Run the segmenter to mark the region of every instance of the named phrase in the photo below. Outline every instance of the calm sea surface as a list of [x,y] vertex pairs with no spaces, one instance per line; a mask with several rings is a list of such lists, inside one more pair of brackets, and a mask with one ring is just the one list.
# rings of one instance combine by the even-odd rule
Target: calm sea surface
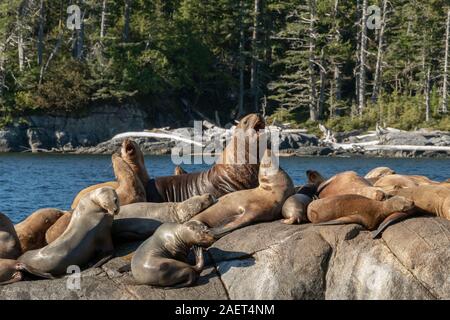
[[[20,221],[39,208],[50,207],[68,209],[75,195],[82,189],[93,184],[112,180],[114,176],[109,155],[73,155],[51,154],[0,154],[0,211],[6,214],[16,223]],[[363,175],[372,168],[379,166],[388,166],[400,173],[425,175],[432,179],[443,180],[450,178],[450,159],[394,159],[372,158],[308,158],[290,157],[281,159],[281,165],[290,175],[296,184],[305,183],[305,170],[314,169],[329,177],[339,172],[347,170],[353,170]],[[172,174],[174,167],[169,156],[146,156],[146,165],[150,175],[155,176],[168,175]],[[209,167],[208,165],[182,165],[189,172],[200,170]]]

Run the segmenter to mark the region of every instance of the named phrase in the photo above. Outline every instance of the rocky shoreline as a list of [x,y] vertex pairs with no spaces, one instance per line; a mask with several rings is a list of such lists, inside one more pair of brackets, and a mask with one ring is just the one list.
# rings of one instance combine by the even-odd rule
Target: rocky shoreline
[[[30,116],[25,119],[26,124],[16,124],[0,129],[0,152],[39,152],[85,154],[110,154],[116,151],[123,139],[110,139],[118,134],[133,131],[142,132],[150,127],[149,117],[141,108],[130,106],[115,107],[107,106],[97,108],[87,116],[80,118],[45,116]],[[349,157],[357,156],[380,157],[450,157],[450,132],[431,132],[423,130],[409,132],[392,129],[382,130],[366,133],[359,131],[340,133],[332,133],[324,128],[324,137],[306,133],[301,130],[281,129],[280,134],[280,156],[330,156]],[[135,138],[144,153],[154,155],[170,154],[172,148],[176,145],[176,141],[166,138],[144,137]],[[203,141],[207,143],[225,137],[227,132],[223,128],[213,127],[205,121],[203,132],[206,136]],[[185,128],[173,129],[165,128],[161,129],[153,129],[152,133],[161,131],[171,134],[177,134],[192,131],[192,128]],[[427,147],[441,147],[446,150],[427,150]],[[376,149],[376,144],[381,144],[383,149]],[[401,145],[404,149],[396,147]]]
[[450,221],[434,216],[418,216],[405,220],[387,228],[379,239],[372,239],[369,232],[357,225],[324,226],[302,225],[287,225],[278,221],[258,224],[243,228],[218,240],[207,252],[207,265],[196,285],[188,288],[168,289],[136,284],[127,268],[129,261],[124,257],[136,249],[139,243],[131,243],[116,247],[116,257],[101,267],[82,271],[80,289],[68,289],[67,285],[70,281],[68,277],[52,280],[23,281],[0,287],[0,299],[66,299],[70,300],[101,299],[113,300],[118,299],[220,299],[429,299],[450,299],[450,276],[448,267],[450,263]]

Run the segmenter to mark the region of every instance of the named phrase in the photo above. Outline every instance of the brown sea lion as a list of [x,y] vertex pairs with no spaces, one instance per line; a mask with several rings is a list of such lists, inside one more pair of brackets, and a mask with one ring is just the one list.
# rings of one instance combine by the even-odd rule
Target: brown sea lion
[[271,149],[266,149],[261,162],[258,178],[259,178],[259,186],[253,189],[237,191],[226,195],[218,199],[218,202],[191,219],[201,221],[210,227],[215,228],[213,231],[217,237],[221,236],[236,229],[258,222],[271,221],[281,218],[281,210],[286,199],[295,193],[293,182],[287,173],[279,167],[278,158],[272,154]]
[[324,198],[333,196],[353,194],[364,196],[371,199],[376,200],[383,200],[385,197],[385,193],[379,188],[374,187],[365,179],[357,175],[357,173],[353,171],[348,171],[337,174],[320,185],[318,189],[319,198]]
[[56,240],[59,236],[63,234],[70,222],[72,214],[72,212],[66,211],[47,231],[45,235],[46,243],[49,244]]
[[139,240],[144,240],[150,237],[161,224],[165,222],[184,223],[199,213],[213,204],[216,200],[209,194],[205,194],[200,196],[194,196],[183,202],[149,203],[151,202],[128,204],[130,205],[121,206],[119,214],[115,216],[112,228],[112,235],[114,239]]
[[367,180],[373,184],[374,183],[382,177],[396,173],[395,171],[388,167],[377,167],[368,172],[364,177]]
[[174,170],[174,175],[180,175],[185,174],[188,172],[186,171],[182,168],[183,167],[177,165]]
[[413,201],[415,205],[420,212],[431,214],[450,220],[450,189],[446,187],[438,185],[422,185],[409,188],[403,188],[393,191],[391,194],[404,197]]
[[59,209],[51,208],[45,208],[36,211],[29,216],[23,221],[15,225],[15,229],[21,245],[22,251],[24,253],[30,250],[33,250],[41,248],[47,245],[45,238],[46,231],[65,213]]
[[[136,142],[127,138],[122,143],[120,151],[120,158],[127,163],[129,167],[138,179],[142,182],[142,186],[146,186],[150,180],[145,166],[144,156],[141,150]],[[106,182],[90,186],[82,190],[77,194],[72,203],[71,208],[74,209],[77,205],[81,198],[86,194],[96,189],[103,187],[111,187],[115,189],[119,188],[119,181],[109,181]],[[122,170],[122,175],[118,170],[117,173],[115,167],[115,173],[116,177],[123,176],[125,181],[129,181],[126,178],[129,174]],[[116,163],[117,169],[127,167],[122,164],[121,163],[120,167],[116,158]],[[137,184],[137,181],[132,183]],[[114,165],[114,158],[113,160],[113,167]],[[120,202],[124,204],[126,202]],[[145,187],[144,190],[145,193]]]
[[54,275],[60,275],[66,273],[69,266],[74,265],[82,267],[95,258],[99,259],[94,266],[99,266],[111,258],[114,250],[111,235],[111,231],[113,220],[113,216],[117,214],[120,209],[118,196],[114,189],[110,187],[104,187],[93,191],[83,197],[72,215],[69,225],[62,235],[50,244],[40,249],[27,252],[19,257],[18,261],[40,272],[47,273]]
[[[392,215],[398,213],[402,213],[409,214],[414,207],[414,202],[403,197],[396,196],[383,201],[373,200],[360,195],[352,194],[354,195],[344,195],[329,197],[322,199],[316,200],[309,204],[307,212],[307,217],[312,223],[324,225],[329,224],[345,224],[354,223],[362,225],[369,230],[373,230],[389,221],[394,221]],[[398,220],[398,215],[395,215],[395,220]]]
[[[217,198],[229,193],[236,191],[254,188],[258,186],[258,181],[257,177],[259,166],[258,159],[251,158],[249,145],[258,146],[259,136],[258,131],[265,128],[264,118],[257,114],[250,114],[241,119],[229,143],[219,158],[216,164],[209,169],[205,171],[172,176],[158,177],[150,181],[146,188],[147,198],[147,202],[181,202],[193,196],[208,193]],[[243,141],[242,150],[238,147],[239,141]],[[240,136],[239,133],[246,133]],[[262,150],[258,151],[262,154]],[[242,159],[241,163],[238,161]]]
[[303,222],[308,222],[307,215],[307,208],[309,204],[312,200],[312,198],[304,194],[294,194],[288,198],[283,205],[281,213],[285,219],[281,221],[286,224],[295,224],[295,223],[299,224]]
[[1,212],[0,215],[0,259],[15,259],[22,254],[20,242],[16,232],[13,224],[9,218]]
[[25,264],[13,259],[0,259],[0,285],[4,285],[14,283],[22,280],[24,276],[24,273],[29,273],[40,277],[52,279],[53,278],[50,274],[42,273],[30,267]]
[[[204,267],[204,261],[202,247],[208,247],[214,242],[214,238],[206,226],[202,223],[198,221],[190,221],[183,224],[171,223],[165,223],[158,228],[155,233],[138,248],[131,261],[131,268],[132,274],[137,283],[156,286],[171,286],[182,287],[194,285]],[[192,265],[188,263],[188,253],[194,245],[196,264]]]

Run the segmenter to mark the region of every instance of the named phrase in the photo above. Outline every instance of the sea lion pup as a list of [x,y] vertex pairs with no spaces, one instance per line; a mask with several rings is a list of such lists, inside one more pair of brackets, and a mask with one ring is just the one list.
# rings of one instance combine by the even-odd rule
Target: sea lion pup
[[0,212],[0,259],[15,259],[20,256],[22,252],[20,242],[16,232],[13,224],[7,216]]
[[[150,180],[145,166],[144,156],[138,144],[132,140],[127,138],[122,143],[120,151],[120,156],[129,166],[142,183],[143,187],[147,185],[149,180]],[[110,181],[90,186],[80,191],[74,199],[71,208],[75,209],[80,199],[86,194],[96,189],[103,187],[111,187],[115,189],[119,187],[119,181]],[[116,178],[118,174],[115,172]]]
[[316,200],[309,204],[307,211],[307,216],[310,221],[315,224],[325,225],[340,224],[347,224],[354,223],[359,224],[370,230],[374,230],[381,224],[388,220],[392,220],[391,215],[399,212],[407,214],[415,207],[413,201],[403,197],[397,196],[381,201],[370,199],[360,195],[352,194],[354,195],[344,195],[329,197],[322,199]]
[[[240,120],[236,128],[230,141],[216,163],[209,170],[172,176],[158,177],[150,181],[146,188],[147,198],[147,202],[181,202],[193,196],[208,193],[217,198],[229,193],[236,191],[254,188],[258,186],[257,174],[259,169],[259,158],[250,151],[258,151],[260,136],[259,130],[265,129],[264,119],[259,114],[249,114]],[[258,154],[262,154],[263,150],[259,150]],[[262,134],[261,139],[266,136]],[[253,146],[256,148],[249,148]]]
[[73,213],[69,225],[62,235],[53,242],[43,248],[37,250],[29,251],[19,257],[18,261],[40,272],[49,273],[53,275],[60,275],[66,273],[68,266],[73,265],[84,266],[94,258],[99,258],[98,262],[93,266],[99,266],[111,258],[114,250],[111,235],[111,229],[114,215],[120,211],[118,195],[112,187],[104,187],[93,191],[84,196]]
[[[138,248],[131,261],[131,271],[134,278],[139,284],[143,284],[157,286],[170,286],[183,287],[193,285],[197,280],[204,266],[204,260],[202,247],[209,247],[215,240],[208,228],[202,223],[198,221],[189,221],[183,224],[171,223],[165,223],[158,228],[155,233]],[[190,250],[194,246],[196,265],[190,265],[187,258]]]
[[272,221],[281,218],[281,210],[285,200],[296,192],[292,181],[288,174],[279,166],[277,157],[273,155],[270,149],[266,149],[261,162],[258,178],[259,178],[259,186],[253,189],[237,191],[226,195],[218,199],[218,202],[191,219],[201,221],[213,229],[212,231],[215,235],[218,238],[225,234],[234,230],[257,222]]
[[450,220],[450,190],[448,187],[437,185],[423,185],[410,188],[404,188],[393,191],[392,194],[398,196],[402,196],[413,201],[417,209],[421,212],[431,214]]
[[23,221],[15,225],[15,229],[21,245],[22,253],[24,253],[30,250],[33,250],[41,248],[47,245],[47,243],[45,239],[45,235],[48,229],[63,215],[63,211],[55,208],[44,208],[36,211],[29,216]]
[[395,171],[388,167],[376,167],[367,173],[364,177],[366,179],[373,184],[374,183],[382,177],[396,173]]
[[207,194],[199,196],[195,196],[183,202],[149,203],[150,202],[141,203],[137,203],[121,206],[119,214],[115,216],[112,228],[112,235],[114,239],[137,240],[144,240],[151,236],[160,225],[165,222],[184,223],[211,205],[216,201],[211,195]]
[[281,211],[283,218],[286,218],[281,221],[286,224],[295,224],[295,223],[299,224],[303,222],[308,222],[307,215],[307,208],[309,204],[312,200],[312,198],[304,194],[294,194],[287,199],[284,203]]
[[4,285],[14,283],[22,280],[24,276],[24,272],[32,274],[43,278],[47,278],[51,279],[54,277],[51,275],[46,273],[42,273],[30,267],[25,264],[13,259],[0,259],[0,285]]
[[385,197],[385,193],[379,188],[374,187],[365,179],[357,175],[357,173],[353,171],[348,171],[337,174],[320,185],[318,189],[319,198],[326,198],[326,197],[342,195],[353,194],[364,196],[371,199],[382,201]]
[[47,231],[45,235],[46,243],[49,244],[51,243],[59,237],[66,229],[70,222],[72,214],[72,212],[66,211]]
[[[146,198],[144,186],[137,174],[133,171],[128,163],[117,154],[113,154],[111,158],[113,166],[114,173],[117,180],[115,185],[108,182],[101,184],[103,186],[109,186],[115,189],[119,197],[120,203],[124,205],[137,202],[142,202],[146,200]],[[97,189],[101,185],[94,185],[83,190],[77,195],[72,204],[72,208],[75,208],[82,197],[87,193]]]
[[174,170],[174,175],[178,175],[187,174],[187,170],[186,172],[181,166],[177,165]]

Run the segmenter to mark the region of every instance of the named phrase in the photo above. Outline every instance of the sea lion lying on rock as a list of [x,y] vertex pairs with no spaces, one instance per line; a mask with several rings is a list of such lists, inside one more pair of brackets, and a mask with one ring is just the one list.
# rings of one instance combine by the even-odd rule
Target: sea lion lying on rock
[[303,222],[308,222],[307,215],[307,209],[308,205],[312,202],[312,198],[304,194],[294,194],[288,198],[284,203],[281,211],[283,218],[286,218],[281,221],[286,224],[299,224]]
[[0,259],[0,285],[4,285],[14,283],[22,280],[24,276],[24,273],[28,273],[44,278],[52,279],[54,277],[51,275],[46,273],[42,273],[30,267],[25,264],[13,259]]
[[59,237],[67,228],[70,222],[72,214],[72,212],[66,211],[65,211],[63,215],[48,229],[45,235],[45,239],[47,244],[51,243]]
[[368,172],[364,177],[367,180],[372,184],[379,180],[381,178],[388,175],[395,174],[396,172],[392,169],[388,167],[377,167]]
[[446,187],[437,185],[422,185],[409,188],[404,188],[393,191],[391,194],[404,197],[413,201],[417,209],[421,212],[431,214],[450,220],[450,189]]
[[62,235],[50,244],[40,249],[27,252],[19,257],[18,261],[42,273],[49,273],[53,275],[61,275],[67,272],[67,267],[74,265],[82,267],[95,258],[101,258],[95,266],[98,266],[107,261],[111,257],[114,250],[111,235],[113,216],[120,211],[118,195],[112,187],[104,187],[95,190],[87,194],[82,198],[74,212],[67,228]]
[[[197,280],[204,266],[204,261],[202,247],[208,247],[214,242],[214,238],[206,226],[202,223],[198,221],[190,221],[183,224],[171,223],[165,223],[158,228],[155,233],[138,248],[131,261],[131,268],[132,274],[137,283],[156,286],[174,286],[181,287],[193,285]],[[194,266],[188,263],[188,254],[193,245],[196,262]]]
[[[344,195],[329,197],[322,199],[316,200],[309,204],[307,212],[307,216],[310,221],[315,224],[325,225],[344,224],[356,223],[361,225],[370,230],[374,230],[381,225],[385,228],[388,224],[392,224],[392,222],[409,214],[414,207],[414,202],[404,197],[396,196],[383,201],[378,201],[359,195]],[[377,230],[377,234],[373,234],[374,238],[382,230]]]
[[374,187],[365,179],[357,175],[357,173],[353,171],[347,171],[338,174],[329,179],[321,184],[318,189],[319,198],[325,198],[333,196],[353,194],[360,195],[372,199],[382,201],[385,197],[385,193],[379,188]]
[[115,216],[112,228],[112,234],[114,239],[139,240],[144,240],[151,236],[160,225],[165,222],[183,223],[189,220],[200,212],[212,205],[216,200],[209,194],[199,196],[195,196],[181,203],[170,202],[162,203],[137,203],[121,206],[119,214]]
[[[259,167],[259,162],[256,156],[254,160],[250,155],[250,145],[259,146],[259,131],[265,127],[264,119],[259,114],[249,114],[240,120],[230,141],[215,165],[206,171],[170,176],[158,177],[150,181],[146,188],[147,198],[147,202],[180,202],[188,199],[193,196],[208,193],[214,197],[219,198],[226,194],[236,191],[254,188],[258,185],[257,175]],[[241,141],[242,145],[238,146]]]
[[13,224],[7,216],[0,212],[0,259],[15,259],[22,254],[20,242],[16,232]]
[[373,185],[376,187],[382,188],[386,193],[402,188],[412,188],[421,185],[438,185],[439,183],[431,180],[425,176],[413,175],[409,175],[391,174],[393,175],[388,175],[381,178]]
[[[123,205],[131,203],[145,201],[141,199],[141,192],[145,193],[145,187],[150,179],[146,170],[144,157],[142,152],[137,143],[132,140],[127,138],[122,143],[120,151],[120,157],[128,166],[125,165],[118,160],[114,154],[112,159],[114,171],[116,178],[122,177],[122,181],[111,181],[106,182],[90,186],[80,191],[72,202],[71,208],[74,209],[82,197],[86,194],[96,189],[103,187],[111,187],[115,189],[119,188],[121,182],[125,182],[127,184],[122,189],[129,189],[128,185],[134,186],[130,190],[134,188],[139,195],[139,197],[133,198],[129,202],[124,199],[124,193],[118,192]],[[137,178],[142,184],[143,191],[141,191],[138,181],[133,180]],[[131,176],[129,169],[134,173]]]
[[45,235],[48,229],[64,214],[61,210],[53,208],[45,208],[36,211],[29,216],[23,221],[15,225],[15,229],[21,245],[22,253],[24,253],[30,250],[33,250],[41,248],[47,245]]
[[281,210],[286,199],[295,193],[293,182],[287,173],[279,167],[278,158],[272,154],[271,149],[266,149],[260,165],[259,174],[259,186],[253,189],[237,191],[226,195],[218,199],[218,202],[191,219],[201,221],[213,229],[213,233],[218,237],[234,230],[257,222],[272,221],[281,218]]

